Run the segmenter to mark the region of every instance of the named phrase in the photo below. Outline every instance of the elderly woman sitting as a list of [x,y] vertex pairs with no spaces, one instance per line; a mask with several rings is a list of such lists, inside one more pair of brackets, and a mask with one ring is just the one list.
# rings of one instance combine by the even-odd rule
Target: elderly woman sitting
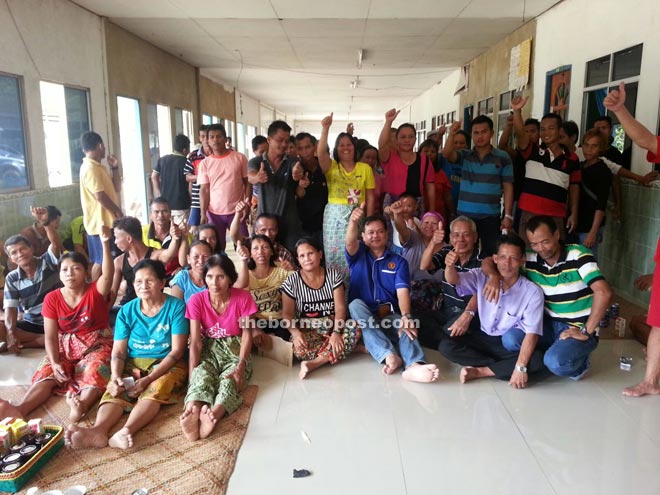
[[[184,391],[188,368],[182,358],[186,348],[190,325],[185,317],[185,304],[180,299],[162,293],[166,280],[166,271],[162,262],[148,259],[137,263],[134,268],[134,286],[137,297],[123,306],[117,316],[111,362],[111,378],[101,402],[94,426],[88,429],[71,426],[65,435],[68,442],[73,448],[110,447],[124,449],[132,447],[134,434],[147,425],[155,418],[163,404],[173,404],[177,402],[177,395]],[[109,431],[121,418],[125,410],[131,412],[122,428],[109,438]]]

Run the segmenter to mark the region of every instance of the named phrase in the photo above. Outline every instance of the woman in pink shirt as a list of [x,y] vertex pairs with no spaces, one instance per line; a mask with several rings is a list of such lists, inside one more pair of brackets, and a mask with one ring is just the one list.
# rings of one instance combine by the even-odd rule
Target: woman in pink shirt
[[214,429],[218,420],[226,414],[231,414],[243,403],[240,394],[252,372],[250,357],[252,341],[248,320],[258,310],[249,291],[232,287],[238,277],[234,264],[227,256],[215,254],[209,258],[204,269],[204,279],[208,289],[191,297],[186,308],[186,316],[190,321],[190,345],[189,372],[190,380],[185,401],[185,410],[181,417],[181,424],[184,435],[191,441],[208,437]]

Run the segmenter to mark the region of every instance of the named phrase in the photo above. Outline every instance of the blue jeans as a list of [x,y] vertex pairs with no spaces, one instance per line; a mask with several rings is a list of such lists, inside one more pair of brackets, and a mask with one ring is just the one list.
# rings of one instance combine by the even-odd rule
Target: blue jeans
[[377,362],[382,363],[389,354],[400,354],[406,368],[413,364],[426,362],[423,350],[417,339],[411,340],[404,332],[399,337],[398,332],[399,325],[394,322],[400,321],[401,316],[397,314],[388,315],[379,322],[378,319],[364,301],[360,299],[355,299],[349,305],[349,311],[352,318],[358,321],[362,332],[362,337],[367,350]]
[[[544,358],[544,365],[554,374],[560,376],[566,376],[576,380],[580,379],[590,367],[589,356],[596,348],[598,344],[598,338],[594,335],[590,336],[588,340],[583,341],[570,338],[559,341],[559,335],[571,325],[555,321],[546,316],[544,320],[544,335],[538,340],[537,349],[546,350]],[[502,343],[505,348],[512,351],[519,350],[525,334],[521,329],[512,329],[502,337]]]
[[[603,238],[604,227],[601,227],[598,231],[596,243],[589,249],[592,251],[594,258],[598,259],[598,252],[599,244],[602,242]],[[579,243],[583,245],[584,241],[589,233],[578,233]]]

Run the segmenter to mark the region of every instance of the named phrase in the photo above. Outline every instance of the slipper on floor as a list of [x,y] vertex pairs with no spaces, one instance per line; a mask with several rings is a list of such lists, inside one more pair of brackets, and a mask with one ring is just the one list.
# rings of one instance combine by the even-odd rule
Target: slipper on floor
[[2,341],[1,343],[0,341],[0,354],[3,354],[7,352],[8,350],[8,346],[6,342]]

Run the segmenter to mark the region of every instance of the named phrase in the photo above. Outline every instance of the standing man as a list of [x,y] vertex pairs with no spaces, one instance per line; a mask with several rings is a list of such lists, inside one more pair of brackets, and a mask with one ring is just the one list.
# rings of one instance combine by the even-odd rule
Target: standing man
[[[471,128],[473,148],[456,151],[452,135],[460,129],[461,121],[454,122],[450,128],[450,136],[442,152],[448,162],[461,164],[462,172],[457,214],[466,216],[476,223],[483,256],[489,256],[494,252],[496,239],[502,229],[511,230],[513,225],[513,204],[514,194],[512,161],[508,154],[493,147],[491,143],[494,133],[492,120],[484,114],[473,119]],[[504,217],[501,218],[501,199],[503,195],[504,201]]]
[[417,330],[411,314],[410,281],[408,265],[405,259],[387,250],[387,222],[382,216],[371,216],[366,218],[361,242],[358,240],[359,232],[359,224],[365,212],[365,203],[352,211],[346,235],[345,254],[349,266],[351,279],[362,283],[351,283],[349,291],[349,310],[352,317],[357,321],[363,332],[363,339],[367,350],[378,363],[383,364],[383,374],[393,374],[403,366],[404,370],[402,377],[407,380],[421,382],[432,382],[438,379],[439,372],[435,364],[426,364],[424,353],[417,337]]
[[[3,300],[5,329],[6,336],[0,335],[0,340],[5,340],[8,351],[18,354],[22,347],[34,347],[43,348],[45,344],[43,317],[41,313],[43,302],[47,293],[61,286],[58,268],[58,260],[62,250],[60,237],[53,223],[48,223],[48,212],[46,208],[32,208],[32,216],[45,228],[50,244],[45,254],[39,257],[35,257],[29,240],[21,235],[15,235],[6,240],[5,249],[10,261],[18,267],[6,275]],[[24,313],[23,320],[18,320],[19,305]]]
[[107,153],[101,135],[91,131],[83,134],[81,138],[82,148],[85,155],[80,171],[80,193],[84,227],[87,234],[87,243],[90,260],[93,264],[92,271],[92,280],[96,280],[100,275],[101,265],[103,257],[103,248],[100,236],[103,226],[112,228],[114,220],[123,216],[113,180],[119,180],[119,161],[113,154],[109,155],[107,160],[112,172],[112,178],[101,162]]
[[290,251],[294,251],[295,244],[300,237],[300,220],[296,200],[296,191],[298,183],[303,176],[303,168],[295,157],[287,156],[286,152],[289,144],[291,128],[285,121],[277,120],[270,124],[268,131],[268,150],[265,154],[255,157],[248,162],[248,179],[251,184],[259,186],[259,195],[258,214],[267,213],[278,215],[285,245]]
[[[566,230],[571,234],[577,226],[581,175],[577,156],[559,143],[562,120],[557,114],[549,113],[542,118],[540,129],[541,145],[530,140],[524,128],[521,111],[528,99],[517,96],[512,99],[511,106],[514,112],[514,126],[519,154],[526,160],[525,175],[518,204],[521,210],[519,233],[521,238],[526,239],[526,222],[535,215],[549,215],[554,219],[561,238],[565,239]],[[565,224],[568,209],[570,209],[570,216]]]
[[[241,153],[226,148],[226,132],[223,124],[213,124],[208,127],[208,143],[212,150],[212,154],[203,160],[199,166],[197,182],[200,186],[200,206],[202,223],[210,222],[216,226],[218,237],[218,249],[224,252],[226,245],[226,234],[234,217],[236,205],[242,200],[248,200],[252,195],[252,188],[247,179],[247,158]],[[241,234],[246,237],[248,233],[246,224],[241,222]]]
[[188,220],[188,224],[194,234],[200,224],[200,211],[199,190],[200,186],[197,183],[197,177],[199,165],[205,158],[211,154],[211,150],[208,144],[207,137],[208,125],[201,125],[198,131],[198,135],[201,145],[197,150],[191,152],[188,156],[184,172],[189,188],[191,199],[190,215]]
[[188,137],[182,134],[178,134],[174,140],[173,146],[174,150],[173,153],[159,158],[156,167],[153,171],[151,177],[154,197],[162,197],[166,199],[174,217],[189,218],[191,201],[189,187],[184,170],[187,163],[186,155],[190,152],[190,141]]
[[326,178],[315,154],[317,142],[311,134],[304,132],[299,134],[295,137],[297,153],[304,169],[304,176],[299,182],[296,194],[298,199],[298,210],[302,227],[302,236],[311,237],[317,240],[322,246],[323,238],[323,219],[325,206],[328,202],[328,188]]
[[[653,276],[651,292],[651,299],[646,323],[651,327],[647,343],[647,361],[645,377],[640,383],[623,391],[625,395],[637,397],[649,394],[660,395],[660,387],[658,383],[660,375],[660,238],[659,236],[654,260],[656,264]],[[656,136],[640,123],[634,119],[625,106],[625,84],[621,82],[618,90],[611,91],[604,101],[605,107],[615,113],[626,133],[637,145],[647,150],[647,161],[654,163],[660,162],[660,136]]]

